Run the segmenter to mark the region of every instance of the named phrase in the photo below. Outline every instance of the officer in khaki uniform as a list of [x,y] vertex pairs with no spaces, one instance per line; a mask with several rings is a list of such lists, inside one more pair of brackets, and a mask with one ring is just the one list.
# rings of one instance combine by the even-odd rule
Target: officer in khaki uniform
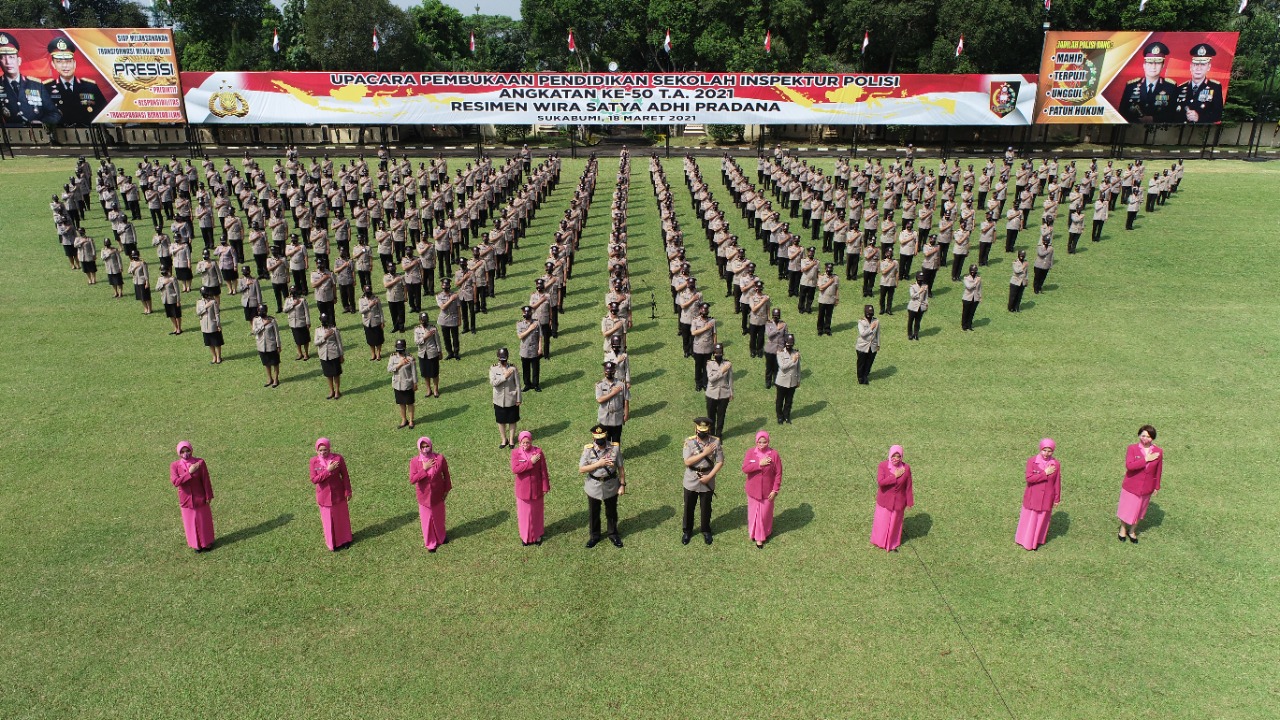
[[593,442],[585,445],[579,463],[579,472],[585,476],[584,491],[588,498],[589,510],[589,538],[585,546],[592,549],[601,539],[600,513],[602,504],[606,513],[608,538],[618,548],[624,547],[617,526],[617,497],[627,491],[622,455],[618,443],[608,441],[609,432],[602,424],[596,424],[591,431]]
[[733,396],[732,364],[724,358],[724,347],[722,343],[715,343],[711,358],[707,363],[706,369],[707,383],[705,391],[707,414],[711,419],[712,433],[718,437],[722,436],[727,407]]
[[693,518],[695,503],[700,509],[700,530],[707,545],[712,544],[711,521],[711,503],[714,493],[716,476],[724,464],[724,456],[719,437],[711,435],[711,418],[699,417],[694,420],[695,434],[685,440],[683,451],[684,466],[683,487],[684,506],[682,544],[688,544],[692,536]]
[[607,429],[611,443],[620,443],[622,428],[629,415],[629,391],[624,382],[616,377],[617,365],[613,362],[603,362],[604,377],[595,386],[595,398],[598,405],[598,423]]

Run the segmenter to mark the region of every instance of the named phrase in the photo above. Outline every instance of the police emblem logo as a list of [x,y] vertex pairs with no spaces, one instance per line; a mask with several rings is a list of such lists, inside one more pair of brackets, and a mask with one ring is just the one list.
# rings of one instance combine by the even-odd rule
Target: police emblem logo
[[11,40],[7,34],[0,33],[0,45],[7,45],[11,44]]
[[1002,118],[1007,116],[1016,109],[1020,82],[992,81],[990,85],[990,96],[989,108],[992,113]]
[[240,93],[232,90],[225,83],[218,91],[211,94],[208,103],[209,110],[216,117],[221,118],[230,117],[241,118],[246,116],[249,111],[249,105],[246,98]]
[[1207,53],[1207,48],[1202,45],[1197,48],[1197,55],[1201,57],[1205,56]]

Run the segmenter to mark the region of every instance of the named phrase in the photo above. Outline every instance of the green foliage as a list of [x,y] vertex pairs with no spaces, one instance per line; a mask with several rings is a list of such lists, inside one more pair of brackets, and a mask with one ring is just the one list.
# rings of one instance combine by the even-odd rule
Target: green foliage
[[148,14],[138,3],[129,0],[73,0],[70,12],[63,10],[58,0],[5,0],[0,5],[0,27],[11,28],[36,27],[149,27]]
[[706,134],[710,137],[718,144],[725,144],[733,142],[741,142],[744,134],[744,126],[741,124],[709,124],[705,126]]
[[499,124],[494,126],[496,134],[501,142],[508,142],[514,139],[521,140],[527,137],[532,131],[532,126],[527,124]]
[[[392,71],[421,70],[427,57],[417,39],[417,29],[409,15],[386,0],[309,0],[302,25],[307,38],[307,48],[318,69],[329,71],[348,71],[369,70]],[[381,49],[376,54],[372,47],[372,34],[378,28]]]

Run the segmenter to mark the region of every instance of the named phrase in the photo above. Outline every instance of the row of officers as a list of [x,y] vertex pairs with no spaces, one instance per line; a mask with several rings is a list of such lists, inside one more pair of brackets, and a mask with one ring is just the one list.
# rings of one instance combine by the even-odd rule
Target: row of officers
[[[618,549],[624,546],[618,522],[618,500],[627,493],[628,481],[620,445],[609,440],[607,431],[598,425],[591,429],[592,441],[584,445],[576,467],[588,502],[588,549],[607,537]],[[694,433],[683,442],[683,509],[681,543],[689,544],[697,529],[707,546],[713,543],[711,516],[717,481],[726,461],[721,439],[711,434],[710,418],[700,417],[693,420]],[[1025,464],[1022,507],[1014,539],[1023,549],[1036,550],[1047,542],[1053,509],[1062,502],[1062,465],[1053,440],[1046,437]],[[1137,441],[1127,447],[1117,512],[1119,541],[1138,544],[1140,524],[1155,493],[1162,487],[1163,450],[1155,444],[1156,429],[1144,424],[1138,431]],[[346,460],[333,450],[329,438],[319,438],[308,466],[327,548],[334,552],[352,544],[349,504],[354,492]],[[199,553],[213,549],[215,538],[211,506],[214,496],[208,464],[196,455],[190,441],[177,444],[178,458],[170,464],[169,481],[177,489],[183,526],[189,546]],[[552,489],[545,451],[534,444],[531,432],[521,432],[510,456],[520,542],[525,546],[542,544],[545,537],[544,498]],[[449,463],[427,436],[417,440],[417,453],[409,461],[408,478],[416,493],[425,548],[432,553],[447,542],[446,501],[454,486]],[[773,535],[774,503],[782,489],[783,463],[767,432],[760,430],[739,466],[745,477],[748,537],[760,549]],[[901,545],[906,510],[915,504],[913,475],[901,445],[893,445],[875,472],[875,503],[870,540],[872,545],[891,552]]]

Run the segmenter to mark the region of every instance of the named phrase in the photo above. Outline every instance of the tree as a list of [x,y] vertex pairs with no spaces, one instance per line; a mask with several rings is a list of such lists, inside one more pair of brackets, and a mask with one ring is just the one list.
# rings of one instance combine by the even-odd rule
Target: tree
[[182,70],[230,71],[268,69],[271,65],[271,29],[282,21],[280,12],[270,0],[172,0],[175,25],[175,41]]
[[[308,50],[319,69],[329,71],[410,71],[424,67],[424,57],[417,43],[414,24],[406,13],[385,0],[310,0],[306,7],[303,26],[308,42]],[[372,35],[376,27],[379,34],[381,50],[376,54],[372,48]]]
[[137,4],[131,0],[75,0],[69,13],[63,10],[59,2],[46,0],[6,0],[0,7],[0,27],[18,28],[25,27],[118,27],[125,28],[149,26],[147,13]]

